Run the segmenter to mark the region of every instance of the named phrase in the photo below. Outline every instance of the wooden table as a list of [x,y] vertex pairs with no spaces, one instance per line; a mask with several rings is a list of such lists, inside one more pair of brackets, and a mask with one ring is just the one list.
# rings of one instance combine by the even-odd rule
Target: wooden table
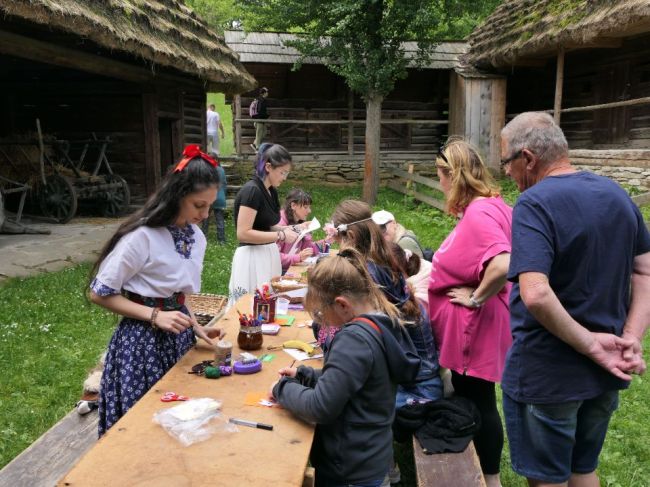
[[[271,385],[278,377],[277,372],[281,367],[290,365],[294,359],[282,350],[270,352],[276,356],[272,361],[264,363],[262,371],[252,375],[234,375],[213,380],[187,373],[194,364],[214,357],[214,351],[200,339],[199,344],[189,352],[124,416],[118,421],[57,485],[64,486],[108,485],[129,486],[190,486],[207,485],[242,486],[302,486],[314,432],[313,426],[300,421],[284,409],[244,405],[246,393],[268,391]],[[160,396],[169,391],[193,397],[210,397],[223,401],[222,411],[225,417],[241,418],[274,425],[273,431],[240,426],[237,433],[217,433],[208,440],[185,447],[152,421],[154,412],[180,404],[160,402]],[[252,353],[261,355],[269,345],[281,345],[285,340],[296,339],[313,342],[312,328],[297,326],[309,319],[307,313],[290,311],[297,319],[291,327],[283,327],[277,336],[265,335],[263,349]],[[233,356],[240,354],[236,342],[239,326],[236,310],[232,308],[217,324],[228,332],[227,340],[233,342]],[[237,305],[241,312],[248,313],[252,308],[251,296],[244,296]],[[307,364],[318,366],[319,361],[313,360]]]

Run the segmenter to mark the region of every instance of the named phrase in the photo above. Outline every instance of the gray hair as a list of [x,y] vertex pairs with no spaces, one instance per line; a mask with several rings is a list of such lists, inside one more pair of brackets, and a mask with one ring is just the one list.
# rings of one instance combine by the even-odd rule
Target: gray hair
[[548,113],[542,112],[525,112],[518,115],[505,126],[501,132],[502,138],[507,142],[511,155],[523,149],[528,149],[536,155],[542,163],[551,163],[568,156],[568,144],[563,132]]

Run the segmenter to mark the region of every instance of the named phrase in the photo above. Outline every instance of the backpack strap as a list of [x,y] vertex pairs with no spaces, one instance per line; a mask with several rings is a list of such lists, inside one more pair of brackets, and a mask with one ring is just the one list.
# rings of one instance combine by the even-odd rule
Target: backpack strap
[[357,317],[351,322],[361,322],[366,324],[370,326],[377,332],[381,335],[382,331],[378,325],[371,320],[367,318],[363,317]]

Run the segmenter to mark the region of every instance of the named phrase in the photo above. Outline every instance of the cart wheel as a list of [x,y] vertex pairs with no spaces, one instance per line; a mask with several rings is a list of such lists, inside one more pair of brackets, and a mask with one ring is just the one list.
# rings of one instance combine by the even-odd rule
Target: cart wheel
[[45,184],[39,186],[38,197],[39,205],[42,212],[45,216],[55,219],[59,223],[66,223],[76,214],[77,208],[77,192],[71,181],[66,177],[56,174],[52,174],[46,178]]
[[114,174],[107,174],[105,177],[106,183],[119,183],[120,187],[107,191],[102,202],[102,215],[106,217],[115,217],[121,215],[127,210],[130,203],[130,191],[127,182],[121,176]]

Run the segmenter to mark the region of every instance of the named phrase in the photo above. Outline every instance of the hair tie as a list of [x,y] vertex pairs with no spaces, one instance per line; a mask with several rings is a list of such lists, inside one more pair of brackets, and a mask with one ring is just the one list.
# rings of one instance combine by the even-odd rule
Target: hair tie
[[352,225],[356,224],[370,220],[372,220],[372,216],[364,219],[348,223],[344,223],[340,224],[335,227],[338,233],[344,233],[348,231],[348,227]]
[[191,144],[186,146],[183,152],[183,159],[178,163],[174,169],[173,173],[181,172],[187,165],[192,159],[199,157],[210,164],[214,167],[216,167],[220,164],[215,159],[200,150],[200,146],[197,144]]

